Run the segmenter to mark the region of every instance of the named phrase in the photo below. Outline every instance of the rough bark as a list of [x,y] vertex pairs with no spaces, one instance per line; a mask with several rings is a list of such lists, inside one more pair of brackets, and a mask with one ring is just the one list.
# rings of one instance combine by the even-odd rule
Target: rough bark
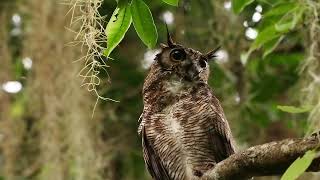
[[[218,163],[213,170],[204,175],[204,179],[209,180],[231,180],[248,178],[256,176],[264,176],[279,175],[284,173],[285,171],[298,157],[303,156],[306,151],[315,149],[320,147],[320,138],[319,133],[310,136],[306,138],[286,139],[281,141],[276,142],[272,142],[261,145],[255,146],[245,150],[241,151]],[[311,165],[308,169],[308,171],[320,171],[320,158],[318,155],[313,161]]]

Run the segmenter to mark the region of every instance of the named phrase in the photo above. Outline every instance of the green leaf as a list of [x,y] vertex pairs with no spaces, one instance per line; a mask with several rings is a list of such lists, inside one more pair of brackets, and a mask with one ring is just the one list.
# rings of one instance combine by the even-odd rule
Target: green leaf
[[10,113],[11,117],[15,118],[19,118],[22,117],[25,111],[25,109],[26,95],[25,97],[22,93],[22,95],[18,97],[16,101],[11,105]]
[[297,3],[289,2],[285,2],[287,3],[281,3],[277,5],[272,8],[266,13],[263,16],[264,18],[272,16],[278,16],[283,15],[287,13],[293,9],[297,7]]
[[253,43],[252,42],[251,49],[254,50],[260,48],[261,46],[270,41],[275,39],[276,38],[280,36],[280,33],[276,31],[275,27],[273,26],[268,26],[260,32],[259,32],[257,37]]
[[255,0],[232,0],[232,8],[234,12],[238,14],[238,13],[242,12],[243,9],[254,1]]
[[274,39],[264,44],[264,49],[263,58],[264,58],[274,50],[282,40],[284,37],[285,36],[281,36],[279,37]]
[[107,49],[104,51],[104,55],[108,58],[110,54],[114,49],[121,41],[124,38],[125,34],[129,28],[132,21],[132,19],[129,4],[125,3],[122,5],[118,5],[118,6],[113,13],[108,23],[106,28],[107,42]]
[[276,107],[282,111],[290,113],[299,113],[310,112],[308,111],[312,110],[313,107],[311,106],[304,106],[300,107],[290,106],[283,106],[279,105]]
[[295,27],[299,21],[302,17],[302,15],[304,10],[305,9],[296,7],[296,8],[289,12],[280,19],[275,25],[275,27],[276,31],[281,32],[287,32],[295,28]]
[[242,64],[246,64],[250,56],[254,49],[250,48],[246,53],[241,53],[240,58],[240,62],[241,60]]
[[158,36],[156,27],[150,10],[147,5],[142,1],[144,0],[133,0],[131,6],[131,10],[133,21],[134,26],[136,31],[138,35],[145,45],[146,45],[150,48],[154,47],[157,41]]
[[313,159],[315,158],[316,154],[315,150],[308,150],[302,158],[298,157],[289,167],[281,178],[281,180],[292,180],[296,179],[304,172],[305,172],[312,162]]
[[279,0],[281,1],[277,0],[257,0],[258,3],[265,4],[269,6],[274,6],[281,3],[285,2],[289,2],[291,0]]
[[288,32],[288,31],[293,29],[295,25],[294,26],[293,21],[289,22],[283,23],[277,23],[275,26],[276,30],[280,32]]
[[170,5],[174,6],[178,6],[179,0],[161,0],[164,2]]

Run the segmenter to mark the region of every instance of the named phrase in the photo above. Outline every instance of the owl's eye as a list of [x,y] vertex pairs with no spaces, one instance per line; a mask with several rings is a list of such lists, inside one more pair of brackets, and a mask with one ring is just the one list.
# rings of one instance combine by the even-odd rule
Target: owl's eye
[[173,60],[177,61],[180,61],[185,60],[186,56],[186,54],[184,50],[180,49],[175,49],[177,50],[173,50],[170,54],[170,56]]

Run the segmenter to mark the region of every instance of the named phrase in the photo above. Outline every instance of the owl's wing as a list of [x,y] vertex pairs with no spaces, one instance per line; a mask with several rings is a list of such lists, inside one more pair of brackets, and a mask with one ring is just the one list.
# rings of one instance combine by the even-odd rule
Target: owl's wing
[[147,168],[151,175],[155,180],[171,180],[167,171],[163,165],[158,155],[154,150],[152,146],[149,142],[147,136],[146,137],[145,127],[142,127],[142,142],[144,159],[147,166]]
[[212,141],[212,144],[216,159],[219,162],[225,159],[231,155],[235,153],[234,143],[232,138],[231,131],[229,127],[228,123],[225,117],[222,109],[219,102],[218,101],[215,97],[212,97],[211,106],[213,113],[210,119],[211,124],[212,122],[212,127],[209,132],[209,137]]

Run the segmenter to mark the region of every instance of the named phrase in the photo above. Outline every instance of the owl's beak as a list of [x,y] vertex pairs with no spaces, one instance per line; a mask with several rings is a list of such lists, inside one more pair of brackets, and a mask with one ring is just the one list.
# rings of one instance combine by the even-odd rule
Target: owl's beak
[[200,79],[200,74],[202,71],[201,67],[198,65],[194,63],[192,64],[191,64],[187,71],[185,79],[189,81],[196,81]]

